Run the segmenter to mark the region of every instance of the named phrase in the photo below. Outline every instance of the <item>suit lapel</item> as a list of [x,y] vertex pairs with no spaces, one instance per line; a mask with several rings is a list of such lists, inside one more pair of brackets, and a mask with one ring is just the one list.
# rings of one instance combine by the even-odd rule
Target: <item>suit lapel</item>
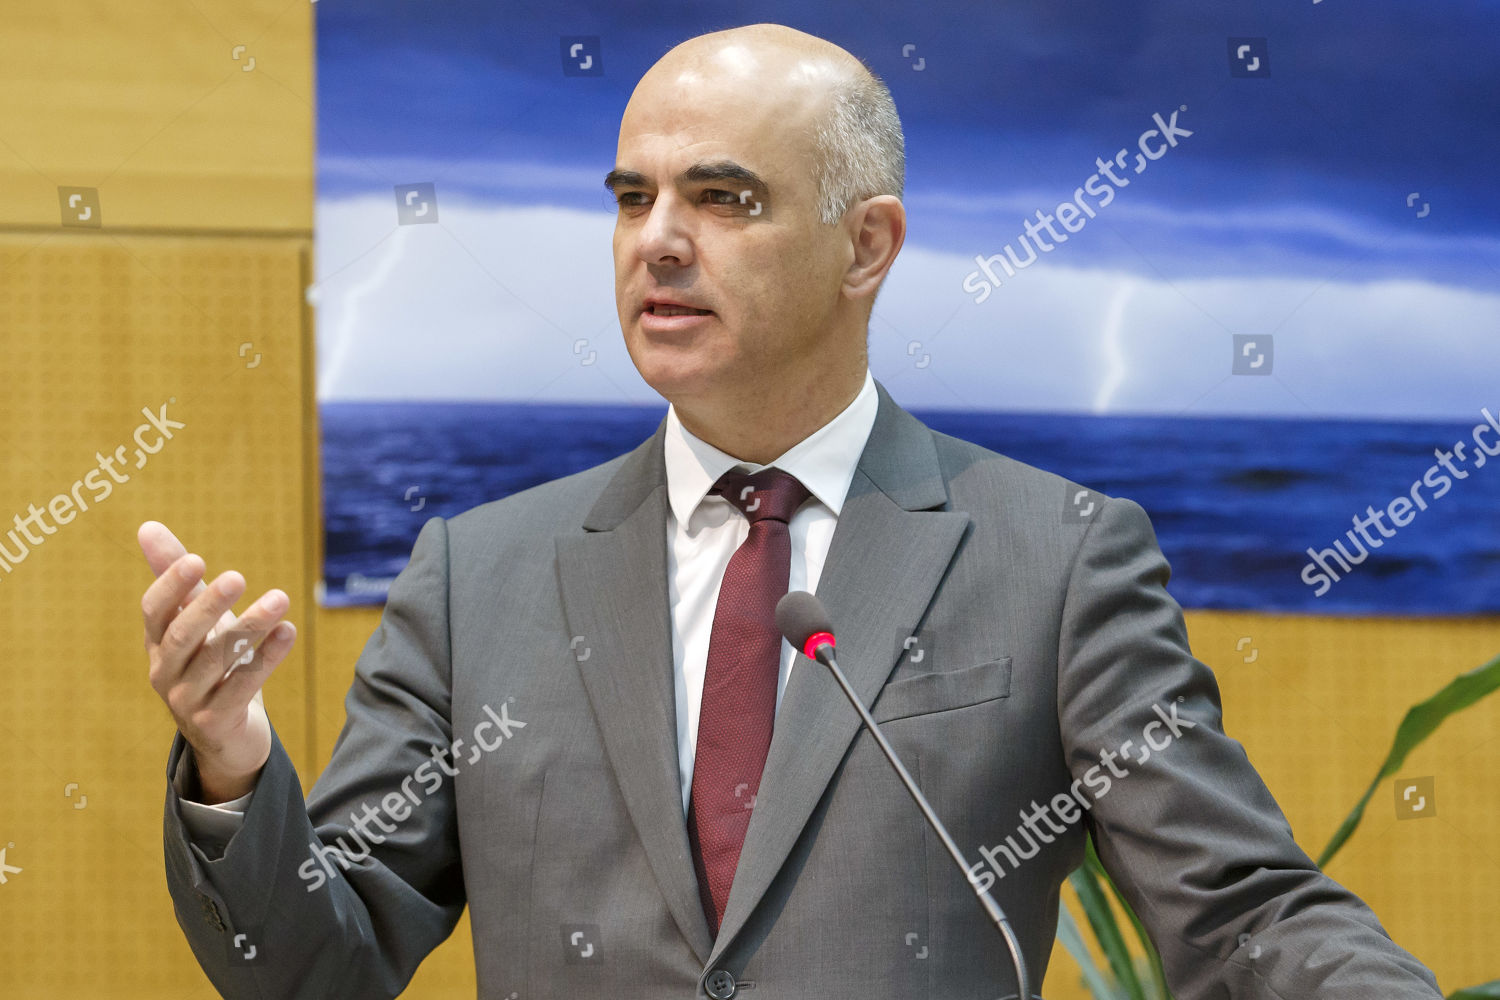
[[666,574],[667,503],[663,451],[664,422],[655,435],[628,455],[584,522],[585,534],[557,539],[557,555],[565,615],[572,635],[582,637],[577,650],[589,650],[578,667],[625,803],[668,907],[700,961],[706,961],[712,940],[698,892],[683,813],[677,757],[674,679]]
[[[934,510],[947,504],[947,490],[930,430],[895,404],[877,382],[880,401],[876,421],[845,500],[817,588],[839,635],[839,664],[866,704],[872,702],[897,660],[898,636],[916,629],[970,521],[966,513]],[[708,964],[712,964],[746,923],[789,854],[860,727],[859,718],[825,668],[799,653],[775,721],[771,747],[718,939]]]

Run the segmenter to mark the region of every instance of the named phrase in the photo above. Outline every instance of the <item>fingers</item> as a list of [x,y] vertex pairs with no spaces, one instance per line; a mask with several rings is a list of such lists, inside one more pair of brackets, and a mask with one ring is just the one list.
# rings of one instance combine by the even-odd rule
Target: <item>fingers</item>
[[154,575],[159,576],[177,560],[187,553],[185,547],[165,525],[155,521],[146,521],[138,528],[138,542]]
[[166,568],[148,588],[143,596],[142,609],[148,646],[161,643],[164,632],[182,608],[203,589],[202,576],[206,568],[201,557],[188,553]]
[[[154,575],[160,580],[187,555],[184,546],[166,526],[157,521],[146,521],[138,528],[138,542]],[[204,570],[200,558],[193,556],[199,563],[194,583],[169,604],[162,606],[160,595],[167,591],[165,587],[155,591],[149,590],[143,602],[143,611],[147,619],[146,628],[147,646],[159,642],[163,632],[179,608],[183,607],[205,589],[200,577]],[[175,584],[176,580],[168,580],[168,586]],[[181,590],[173,586],[173,593]],[[181,570],[185,573],[191,573],[186,569]]]
[[291,622],[281,622],[270,630],[258,647],[230,663],[228,676],[215,681],[216,687],[212,688],[205,699],[205,707],[214,710],[241,710],[261,689],[273,671],[287,656],[295,643],[296,629]]
[[[193,698],[206,699],[220,685],[243,670],[253,678],[258,671],[254,668],[258,647],[276,627],[289,607],[289,599],[284,592],[274,589],[265,593],[238,619],[231,617],[228,626],[218,625],[190,658],[179,676],[179,683],[187,687]],[[278,638],[277,644],[290,647],[290,640]],[[208,605],[205,614],[210,614],[214,605]],[[190,610],[208,594],[194,601]],[[256,686],[265,679],[261,677]]]
[[175,712],[223,711],[226,706],[244,706],[289,652],[295,640],[295,626],[279,621],[289,608],[289,597],[279,589],[268,591],[240,617],[234,616],[233,605],[245,593],[245,579],[235,571],[226,571],[210,583],[204,582],[205,564],[199,556],[187,553],[179,539],[162,523],[148,520],[138,529],[138,542],[156,579],[146,590],[142,602],[146,647],[151,653],[151,684]]
[[183,609],[175,614],[161,631],[158,648],[153,656],[152,685],[174,685],[186,668],[196,657],[208,634],[245,591],[245,581],[239,573],[231,570],[220,575]]

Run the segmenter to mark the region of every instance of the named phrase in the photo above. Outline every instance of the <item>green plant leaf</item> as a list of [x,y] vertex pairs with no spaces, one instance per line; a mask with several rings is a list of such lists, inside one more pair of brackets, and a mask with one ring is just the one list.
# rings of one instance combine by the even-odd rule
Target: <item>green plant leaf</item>
[[1147,1000],[1117,922],[1097,876],[1085,863],[1069,875],[1069,880],[1075,890],[1094,934],[1109,963],[1112,974],[1130,1000]]
[[1089,951],[1078,926],[1066,903],[1061,903],[1059,907],[1057,938],[1075,961],[1094,1000],[1127,1000],[1123,991],[1113,984],[1098,967]]
[[1456,677],[1436,694],[1409,709],[1398,728],[1392,747],[1376,776],[1317,859],[1319,867],[1325,867],[1359,826],[1368,803],[1381,784],[1402,766],[1410,752],[1429,736],[1451,715],[1472,705],[1500,688],[1500,656],[1487,664]]
[[1495,980],[1485,984],[1464,989],[1450,995],[1449,1000],[1489,1000],[1489,998],[1500,998],[1500,980]]
[[1091,835],[1086,841],[1085,863],[1108,888],[1121,910],[1130,920],[1145,955],[1149,969],[1149,984],[1153,1000],[1171,1000],[1171,994],[1166,982],[1164,968],[1158,952],[1141,922],[1104,867],[1098,857]]

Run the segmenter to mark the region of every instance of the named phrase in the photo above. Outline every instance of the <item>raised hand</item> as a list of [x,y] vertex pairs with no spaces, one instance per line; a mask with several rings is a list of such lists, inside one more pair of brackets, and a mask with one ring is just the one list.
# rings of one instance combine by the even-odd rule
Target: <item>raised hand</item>
[[188,553],[173,533],[159,522],[147,521],[138,530],[138,541],[156,578],[143,594],[144,644],[149,656],[151,685],[165,703],[196,758],[203,802],[224,802],[250,792],[270,753],[271,733],[260,689],[295,641],[295,625],[280,620],[290,605],[288,596],[277,588],[267,591],[239,618],[231,608],[246,590],[243,576],[229,569],[207,584],[203,580],[206,565],[199,556]]

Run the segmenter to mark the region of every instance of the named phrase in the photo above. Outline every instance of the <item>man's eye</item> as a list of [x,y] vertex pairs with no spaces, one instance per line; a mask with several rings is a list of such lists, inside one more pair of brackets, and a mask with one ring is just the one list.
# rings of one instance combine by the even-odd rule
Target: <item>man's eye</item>
[[727,205],[740,204],[740,199],[737,193],[718,189],[705,190],[705,196],[714,204]]
[[617,204],[621,207],[637,207],[644,203],[644,194],[640,192],[625,192],[616,197]]

